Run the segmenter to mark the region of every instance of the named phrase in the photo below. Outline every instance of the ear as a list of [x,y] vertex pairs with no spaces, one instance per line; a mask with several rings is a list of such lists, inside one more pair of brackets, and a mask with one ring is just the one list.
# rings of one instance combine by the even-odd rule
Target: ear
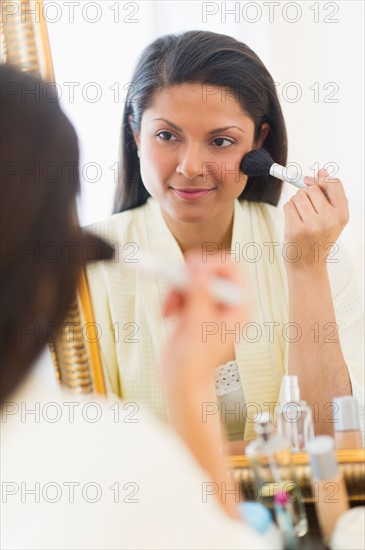
[[140,134],[134,130],[133,117],[132,115],[129,115],[128,118],[129,125],[133,134],[136,145],[136,148],[139,149],[140,145]]
[[270,131],[270,127],[269,123],[265,122],[266,123],[262,123],[261,128],[261,133],[259,138],[255,144],[255,148],[261,148],[265,141],[267,136],[268,135]]

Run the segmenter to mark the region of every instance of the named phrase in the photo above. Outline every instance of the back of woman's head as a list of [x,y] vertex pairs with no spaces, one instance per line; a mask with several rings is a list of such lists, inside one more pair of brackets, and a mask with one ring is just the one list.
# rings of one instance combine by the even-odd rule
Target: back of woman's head
[[1,398],[7,395],[15,386],[47,341],[52,339],[65,315],[75,292],[76,284],[82,262],[81,237],[74,210],[76,193],[79,189],[78,156],[78,143],[74,129],[62,111],[51,85],[6,65],[1,65],[1,112],[1,179],[0,183],[1,199],[1,220],[2,248],[0,269],[1,287],[1,341],[2,371]]
[[[190,31],[182,34],[161,36],[142,52],[130,84],[123,115],[121,140],[119,184],[116,193],[114,211],[118,212],[141,205],[146,201],[149,195],[142,182],[137,153],[132,130],[139,132],[143,113],[150,105],[154,95],[157,91],[168,87],[185,83],[196,83],[209,85],[209,93],[219,93],[219,89],[224,89],[226,93],[231,93],[255,123],[255,139],[259,139],[262,123],[269,122],[270,131],[263,145],[277,163],[285,165],[287,158],[287,139],[285,125],[274,82],[271,76],[256,54],[246,45],[229,36],[203,31]],[[271,176],[249,177],[240,199],[277,204],[281,191],[281,183]],[[129,125],[132,119],[133,128]]]

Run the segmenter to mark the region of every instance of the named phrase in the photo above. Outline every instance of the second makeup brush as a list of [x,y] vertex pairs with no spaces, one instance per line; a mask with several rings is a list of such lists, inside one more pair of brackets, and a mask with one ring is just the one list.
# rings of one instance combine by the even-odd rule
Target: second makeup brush
[[[128,262],[123,260],[120,264],[122,268],[141,273],[148,277],[155,276],[164,279],[172,284],[175,288],[185,290],[188,285],[190,276],[186,266],[177,266],[164,263],[146,253],[139,252],[139,257],[137,262]],[[216,277],[209,283],[209,290],[218,303],[230,306],[235,306],[247,303],[247,295],[244,289],[233,282],[220,277]]]

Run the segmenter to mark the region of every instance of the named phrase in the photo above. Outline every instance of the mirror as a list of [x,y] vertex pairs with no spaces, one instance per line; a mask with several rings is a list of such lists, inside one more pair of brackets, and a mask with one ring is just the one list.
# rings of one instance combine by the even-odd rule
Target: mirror
[[[348,7],[343,3],[325,7],[315,4],[311,9],[303,6],[300,13],[279,9],[275,14],[275,27],[270,20],[271,14],[261,12],[256,4],[257,16],[240,5],[240,12],[231,17],[216,6],[210,12],[206,3],[198,3],[194,6],[180,3],[126,2],[105,2],[97,8],[76,6],[72,15],[69,4],[45,2],[41,15],[47,24],[56,70],[56,80],[60,88],[65,108],[77,127],[85,154],[81,166],[85,207],[79,209],[81,223],[98,222],[110,213],[116,182],[119,131],[125,99],[130,86],[130,73],[144,44],[151,42],[157,35],[193,28],[223,32],[241,39],[244,30],[245,39],[267,64],[275,78],[291,141],[290,160],[312,173],[321,165],[326,165],[333,175],[338,171],[344,174],[349,183],[346,191],[350,202],[352,221],[344,236],[361,280],[362,246],[359,237],[363,216],[361,202],[358,198],[359,167],[352,161],[362,155],[359,128],[351,122],[357,117],[353,106],[360,103],[360,88],[349,86],[353,76],[351,63],[337,64],[343,54],[341,43],[333,40],[335,30],[340,28],[345,36],[350,35],[348,46],[356,59],[358,45],[353,37],[357,34],[354,28],[362,19],[352,12],[350,26],[346,17],[355,6]],[[75,345],[78,351],[70,360],[69,350],[61,353],[72,367],[77,363],[76,355],[89,358],[100,352],[108,387],[120,394],[126,386],[122,369],[132,361],[142,337],[154,326],[141,327],[135,319],[127,317],[120,320],[99,311],[95,300],[92,309],[85,305],[81,307],[78,341]],[[86,376],[85,391],[90,391],[100,376],[100,368],[94,373],[88,368],[84,371],[64,373],[63,380],[78,381],[77,391],[81,391]],[[136,241],[119,242],[119,252],[137,258]],[[122,360],[119,370],[115,366],[115,357],[128,347],[132,356]],[[16,2],[4,2],[4,9],[10,22]],[[155,378],[152,387],[143,388],[142,397],[154,395],[157,383]],[[312,128],[318,128],[317,119],[325,130],[325,138]],[[96,152],[100,148],[108,151],[101,162]],[[308,20],[315,39],[308,44]],[[352,135],[351,150],[343,146],[348,135]],[[160,244],[153,228],[150,234],[156,247]],[[98,293],[101,287],[93,284],[91,275],[91,293]],[[89,322],[95,327],[94,333],[83,330]],[[84,47],[76,50],[75,46],[81,35]],[[40,7],[41,3],[30,3],[29,12]],[[76,123],[76,111],[83,112],[83,118]],[[164,335],[154,347],[162,349]],[[256,337],[250,332],[244,335],[249,341]],[[344,134],[339,136],[338,129],[340,119]],[[286,185],[284,196],[293,192]],[[99,335],[98,326],[103,327],[103,335]],[[318,51],[318,43],[323,44],[323,51]],[[43,73],[48,78],[53,79],[52,73]],[[12,17],[20,19],[18,10]],[[34,22],[35,17],[30,15],[28,21]],[[177,262],[181,259],[174,248]],[[96,34],[104,39],[95,41]],[[86,138],[86,134],[92,136],[91,142]],[[301,48],[305,41],[308,48]],[[281,375],[276,371],[272,377]],[[175,18],[170,17],[175,9]],[[275,52],[270,48],[275,43]],[[33,42],[39,44],[39,37]]]

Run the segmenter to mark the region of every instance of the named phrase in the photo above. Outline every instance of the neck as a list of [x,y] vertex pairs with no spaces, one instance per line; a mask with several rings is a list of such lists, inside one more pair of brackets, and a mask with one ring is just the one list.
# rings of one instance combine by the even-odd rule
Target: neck
[[192,249],[199,249],[206,253],[206,257],[222,251],[230,250],[232,237],[234,206],[230,205],[226,212],[220,212],[219,216],[203,222],[192,223],[177,221],[171,218],[164,213],[164,218],[170,230],[178,243],[183,254]]

